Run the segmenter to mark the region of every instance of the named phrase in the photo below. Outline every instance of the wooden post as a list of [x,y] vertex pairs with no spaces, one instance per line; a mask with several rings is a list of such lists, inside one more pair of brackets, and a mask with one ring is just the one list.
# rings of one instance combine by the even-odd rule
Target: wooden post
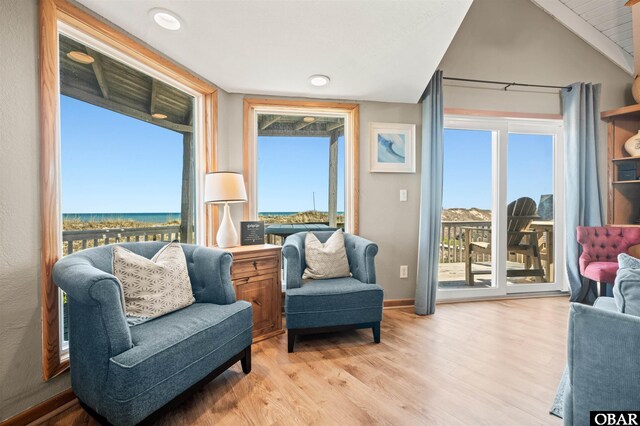
[[181,217],[180,232],[180,241],[183,243],[193,243],[194,201],[193,197],[194,193],[193,164],[193,142],[192,133],[183,133],[183,162],[182,185]]
[[329,227],[337,227],[337,192],[338,158],[338,131],[331,132],[329,151],[330,151],[329,160],[329,190],[328,209]]
[[630,0],[625,3],[625,6],[629,6],[631,8],[632,16],[632,32],[633,40],[634,62],[634,77],[640,74],[640,2],[637,0]]

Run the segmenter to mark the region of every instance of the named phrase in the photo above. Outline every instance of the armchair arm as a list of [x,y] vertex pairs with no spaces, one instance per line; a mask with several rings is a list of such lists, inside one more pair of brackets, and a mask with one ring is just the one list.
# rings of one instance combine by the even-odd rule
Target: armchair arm
[[302,233],[303,234],[293,234],[287,238],[282,248],[282,252],[284,263],[285,276],[287,289],[300,288],[302,283],[304,247],[304,238],[306,234]]
[[126,321],[122,301],[121,287],[116,277],[96,268],[86,259],[81,256],[68,256],[58,261],[53,268],[53,279],[56,285],[62,289],[73,301],[87,307],[88,317],[83,318],[92,322],[94,326],[100,325],[101,331],[105,336],[110,356],[119,354],[133,347],[130,331]]
[[378,245],[364,238],[351,234],[344,233],[347,256],[353,277],[364,283],[372,284],[376,282],[375,263],[374,259],[378,251]]
[[192,262],[190,269],[191,274],[190,278],[195,299],[199,302],[204,303],[211,303],[223,305],[230,304],[235,302],[235,292],[232,284],[230,270],[233,258],[230,253],[219,249],[190,245],[183,245],[188,262]]
[[637,357],[640,352],[640,317],[623,314],[580,304],[572,303],[570,310],[568,341],[568,360],[570,392],[565,396],[565,424],[589,424],[589,411],[594,410],[638,410],[640,406],[640,364]]

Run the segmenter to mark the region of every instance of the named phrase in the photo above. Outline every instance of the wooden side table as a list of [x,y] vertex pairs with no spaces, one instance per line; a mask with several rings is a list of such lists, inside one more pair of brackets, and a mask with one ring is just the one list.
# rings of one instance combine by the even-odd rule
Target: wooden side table
[[284,333],[282,326],[281,269],[281,246],[265,244],[263,245],[241,246],[230,248],[225,250],[233,254],[234,258],[231,269],[231,275],[237,299],[251,302],[253,307],[253,336],[254,342]]

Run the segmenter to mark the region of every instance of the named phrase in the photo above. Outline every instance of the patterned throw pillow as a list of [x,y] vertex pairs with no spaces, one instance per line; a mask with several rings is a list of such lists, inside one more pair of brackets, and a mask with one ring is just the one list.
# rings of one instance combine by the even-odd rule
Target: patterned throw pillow
[[305,259],[307,266],[303,274],[303,279],[325,279],[351,276],[349,265],[344,242],[344,236],[342,230],[338,229],[323,245],[312,232],[308,232],[305,238]]
[[138,255],[120,246],[113,246],[113,273],[120,282],[124,299],[123,304],[129,324],[134,325],[166,314],[190,305],[195,302],[188,273],[185,255],[179,243],[170,243],[165,246],[151,259]]

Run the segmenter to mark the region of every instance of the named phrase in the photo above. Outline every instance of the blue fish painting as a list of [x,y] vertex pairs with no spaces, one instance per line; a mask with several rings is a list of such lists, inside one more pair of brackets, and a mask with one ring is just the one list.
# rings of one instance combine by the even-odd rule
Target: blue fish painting
[[377,140],[378,146],[378,162],[383,163],[405,164],[405,134],[398,134],[380,133]]

